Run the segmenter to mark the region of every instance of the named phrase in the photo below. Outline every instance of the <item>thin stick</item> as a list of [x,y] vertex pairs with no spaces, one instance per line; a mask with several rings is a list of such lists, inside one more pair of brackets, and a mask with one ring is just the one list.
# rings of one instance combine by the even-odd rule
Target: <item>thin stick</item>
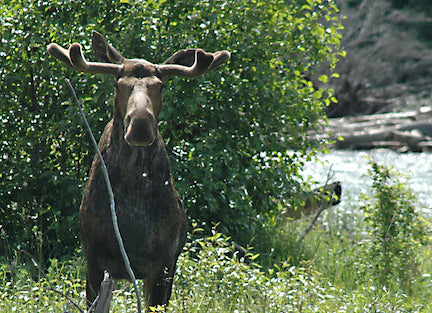
[[135,292],[137,297],[137,301],[138,313],[141,313],[141,301],[135,275],[131,267],[129,259],[124,247],[124,245],[119,229],[118,222],[115,210],[115,205],[114,196],[107,169],[101,153],[99,149],[96,141],[89,124],[82,109],[81,103],[79,101],[75,91],[69,80],[66,77],[65,80],[72,93],[75,100],[92,141],[94,147],[100,160],[102,169],[104,176],[110,199],[110,204],[112,219],[113,224],[115,233],[125,265],[126,269],[133,284]]
[[305,231],[301,237],[297,240],[296,245],[296,246],[300,244],[305,238],[310,231],[311,231],[315,224],[318,219],[318,218],[322,212],[323,212],[325,208],[323,204],[321,204],[318,209],[318,211],[315,216],[313,220],[311,222],[309,226]]
[[[317,212],[310,224],[301,237],[297,240],[296,245],[299,245],[305,238],[312,229],[317,221],[322,212],[326,209],[325,205],[324,204],[325,199],[322,199],[319,207],[318,208]],[[326,181],[324,186],[327,186],[331,177],[331,174],[333,165],[331,165],[329,171],[327,175]],[[329,201],[331,202],[331,201],[333,197],[333,193]],[[321,194],[324,196],[324,187],[323,190]]]

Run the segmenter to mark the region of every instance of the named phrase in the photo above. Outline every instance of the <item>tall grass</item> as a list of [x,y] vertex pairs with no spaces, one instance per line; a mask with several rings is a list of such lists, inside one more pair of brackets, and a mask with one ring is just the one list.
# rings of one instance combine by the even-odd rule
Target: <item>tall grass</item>
[[[419,216],[397,224],[413,231],[406,232],[399,231],[402,237],[393,236],[391,260],[382,258],[388,255],[386,249],[391,247],[382,245],[381,239],[385,238],[377,232],[375,223],[385,223],[388,219],[379,222],[380,209],[393,210],[390,221],[395,222],[397,218],[406,218],[406,211],[400,210],[402,206],[406,209],[415,203],[414,199],[403,195],[411,195],[407,187],[398,180],[378,179],[379,175],[389,173],[391,178],[397,175],[375,167],[371,174],[375,184],[372,196],[366,198],[367,220],[363,213],[366,207],[353,213],[335,209],[328,211],[300,245],[296,246],[298,238],[308,224],[307,220],[289,224],[276,218],[267,224],[269,253],[258,257],[250,255],[253,260],[249,265],[234,257],[228,257],[231,248],[230,239],[223,236],[215,228],[212,237],[201,238],[195,228],[178,262],[172,298],[167,312],[403,312],[432,312],[430,301],[432,297],[432,247],[429,239],[430,227],[424,220],[419,224]],[[43,273],[29,261],[25,254],[14,254],[10,262],[0,265],[0,312],[79,312],[66,296],[83,309],[85,305],[84,285],[84,261],[79,257],[65,262],[51,261],[47,271]],[[117,287],[111,307],[112,312],[135,311],[136,303],[132,286],[123,282]],[[378,273],[387,266],[390,275],[383,279]],[[384,199],[406,199],[407,201],[391,201],[384,205]],[[399,283],[408,277],[409,285]],[[406,271],[415,265],[415,271]],[[407,239],[412,244],[406,245]],[[371,218],[376,221],[371,224]]]

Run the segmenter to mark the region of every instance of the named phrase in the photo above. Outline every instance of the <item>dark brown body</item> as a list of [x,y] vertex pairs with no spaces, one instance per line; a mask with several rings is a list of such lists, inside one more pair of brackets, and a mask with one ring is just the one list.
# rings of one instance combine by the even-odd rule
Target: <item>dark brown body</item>
[[[123,125],[121,119],[115,118],[108,124],[100,141],[99,146],[107,166],[114,194],[119,227],[131,265],[137,279],[145,279],[145,295],[149,305],[166,304],[170,296],[173,275],[177,259],[184,245],[186,236],[186,216],[172,182],[167,155],[160,136],[149,147],[133,147],[124,142]],[[112,279],[129,279],[114,233],[109,204],[109,197],[98,157],[95,157],[92,167],[88,184],[85,190],[80,211],[80,226],[81,236],[87,262],[87,300],[93,302],[98,292],[103,276],[104,270],[108,271]]]
[[[99,143],[99,148],[106,164],[115,199],[115,205],[119,228],[133,271],[137,279],[145,279],[144,291],[148,306],[163,305],[167,304],[170,297],[176,262],[186,240],[186,215],[174,186],[170,171],[168,157],[161,137],[158,130],[158,116],[162,108],[162,91],[164,83],[170,76],[197,77],[215,68],[229,59],[231,55],[226,51],[207,53],[200,49],[179,50],[162,64],[154,64],[142,59],[125,59],[100,33],[92,32],[92,46],[96,55],[102,62],[89,62],[85,60],[80,45],[74,42],[68,50],[54,43],[50,44],[48,48],[49,53],[73,69],[88,73],[98,73],[112,75],[116,78],[113,119],[106,126]],[[95,157],[92,166],[80,209],[80,230],[84,251],[87,261],[87,281],[86,292],[88,305],[92,304],[98,294],[105,270],[115,279],[129,279],[114,231],[110,207],[110,199],[102,171],[99,158]]]

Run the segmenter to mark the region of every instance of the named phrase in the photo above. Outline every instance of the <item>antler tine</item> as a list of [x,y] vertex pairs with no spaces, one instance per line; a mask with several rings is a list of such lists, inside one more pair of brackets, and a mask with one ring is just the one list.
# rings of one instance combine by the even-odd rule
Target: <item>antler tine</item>
[[210,71],[217,67],[226,62],[231,58],[231,53],[226,50],[221,50],[223,51],[219,51],[213,54],[214,55],[214,59],[208,70],[209,71]]
[[73,66],[76,70],[88,73],[94,73],[109,74],[115,76],[117,76],[123,67],[122,65],[114,64],[110,63],[90,62],[86,61],[83,55],[81,45],[77,43],[73,43],[69,49],[69,55],[71,62]]
[[194,64],[190,67],[176,64],[164,64],[156,65],[161,74],[164,78],[172,76],[193,77],[199,76],[203,74],[208,70],[214,59],[213,54],[205,53],[203,49],[198,49],[195,53],[195,60]]
[[52,43],[48,45],[47,49],[49,53],[50,54],[54,57],[66,64],[68,66],[72,68],[73,68],[73,66],[69,57],[69,54],[67,49],[65,49],[57,44],[56,43]]

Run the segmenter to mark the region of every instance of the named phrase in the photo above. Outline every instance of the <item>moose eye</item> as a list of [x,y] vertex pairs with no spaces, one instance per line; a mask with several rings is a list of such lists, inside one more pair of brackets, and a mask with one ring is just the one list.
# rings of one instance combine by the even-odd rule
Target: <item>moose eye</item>
[[158,79],[156,82],[156,83],[159,87],[160,90],[163,90],[165,87],[165,85],[163,81]]
[[162,92],[162,91],[165,87],[165,85],[162,81],[156,80],[158,81],[154,81],[149,84],[149,87],[155,91]]

